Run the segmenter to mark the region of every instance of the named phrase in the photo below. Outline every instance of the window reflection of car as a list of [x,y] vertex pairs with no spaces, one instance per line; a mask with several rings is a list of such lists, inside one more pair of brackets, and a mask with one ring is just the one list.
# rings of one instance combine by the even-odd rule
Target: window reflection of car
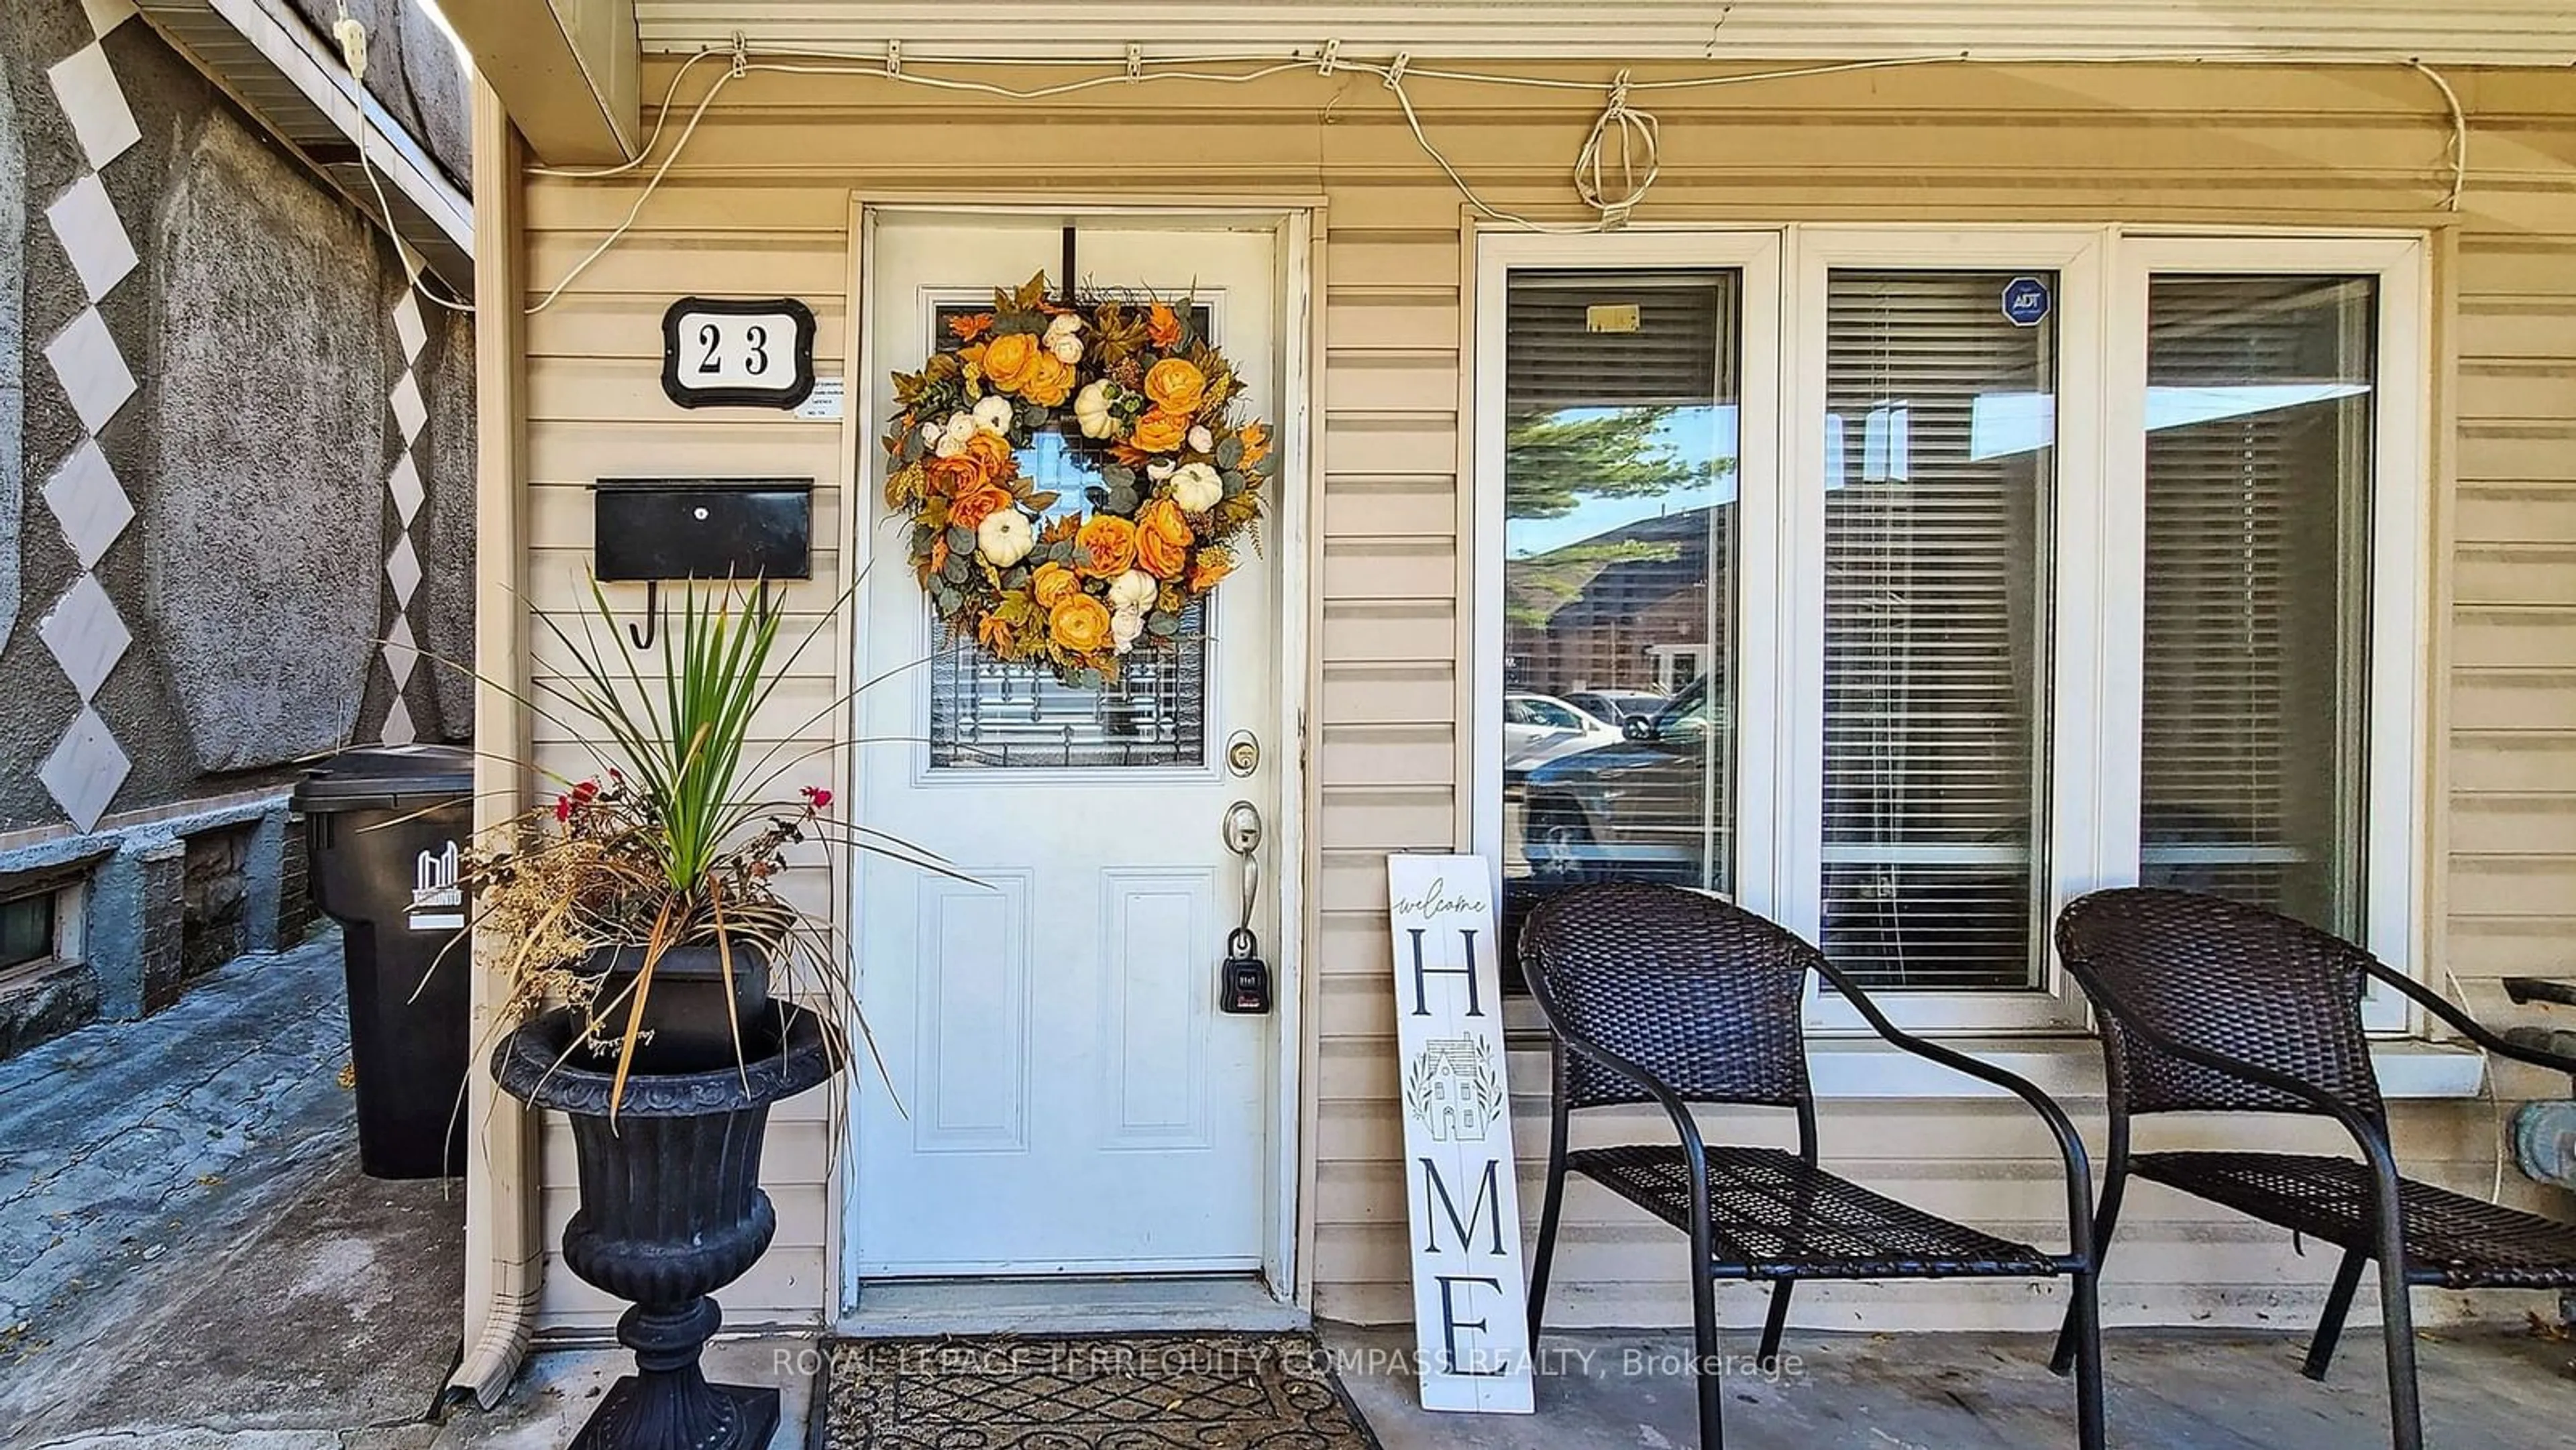
[[1620,729],[1554,696],[1517,691],[1505,695],[1503,717],[1505,772],[1521,771],[1546,761],[1615,742],[1621,738]]
[[1600,689],[1565,693],[1562,698],[1576,707],[1614,726],[1623,726],[1631,718],[1649,718],[1670,703],[1669,697],[1658,691],[1635,689]]
[[1629,717],[1619,732],[1586,748],[1554,754],[1520,772],[1524,853],[1534,875],[1564,879],[1615,878],[1701,884],[1711,839],[1705,816],[1711,739],[1724,722],[1702,678],[1650,714]]

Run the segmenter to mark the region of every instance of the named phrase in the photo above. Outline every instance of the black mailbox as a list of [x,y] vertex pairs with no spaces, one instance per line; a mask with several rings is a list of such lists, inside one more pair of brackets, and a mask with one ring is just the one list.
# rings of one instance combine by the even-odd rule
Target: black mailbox
[[803,579],[811,576],[812,478],[763,478],[759,479],[601,479],[595,486],[594,573],[602,581],[682,579]]

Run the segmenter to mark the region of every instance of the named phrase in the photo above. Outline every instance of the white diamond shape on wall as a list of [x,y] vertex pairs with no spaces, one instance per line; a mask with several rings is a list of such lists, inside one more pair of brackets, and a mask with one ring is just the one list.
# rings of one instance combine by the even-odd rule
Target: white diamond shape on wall
[[388,479],[388,487],[403,525],[407,528],[411,525],[425,497],[425,490],[413,458],[407,451],[398,460]]
[[85,573],[79,577],[38,627],[41,636],[85,704],[91,701],[131,644],[131,635],[96,576]]
[[407,608],[421,578],[421,568],[410,539],[405,535],[398,540],[386,563],[386,573],[393,587],[399,608]]
[[83,569],[93,568],[135,516],[132,504],[95,439],[85,439],[44,485],[43,494]]
[[383,743],[395,745],[412,744],[416,739],[416,727],[401,696],[397,693],[392,701],[380,733]]
[[390,401],[400,428],[401,436],[406,446],[416,442],[426,421],[425,403],[415,377],[407,370],[398,381],[391,395]]
[[134,0],[81,0],[95,35],[103,38],[126,20],[131,18],[138,12]]
[[398,691],[406,685],[419,658],[417,642],[405,616],[397,615],[388,631],[383,650],[385,661]]
[[101,169],[140,140],[140,132],[129,105],[101,44],[94,42],[50,68],[48,77],[59,103],[92,167]]
[[62,740],[38,770],[39,779],[80,829],[93,830],[129,772],[130,763],[95,710],[84,707],[75,718]]
[[101,314],[94,306],[84,309],[45,348],[46,357],[84,426],[93,434],[100,432],[136,391],[136,383]]
[[394,317],[403,356],[407,362],[416,362],[427,339],[425,321],[417,295],[407,289],[395,308]]
[[97,173],[85,173],[46,210],[48,222],[93,302],[101,300],[138,265],[138,256]]

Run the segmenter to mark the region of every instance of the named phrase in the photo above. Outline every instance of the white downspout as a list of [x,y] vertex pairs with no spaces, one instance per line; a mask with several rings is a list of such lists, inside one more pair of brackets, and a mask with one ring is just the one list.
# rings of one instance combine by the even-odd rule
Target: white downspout
[[[524,697],[528,657],[524,596],[525,491],[521,484],[525,426],[521,373],[526,321],[515,300],[522,295],[524,145],[495,91],[478,74],[474,80],[473,109],[476,294],[484,303],[476,317],[477,467],[476,552],[476,819],[478,832],[511,817],[527,798],[531,722],[514,696]],[[478,935],[473,956],[472,1018],[476,1057],[469,1070],[465,1250],[464,1353],[444,1398],[452,1405],[469,1398],[488,1411],[505,1394],[531,1342],[543,1277],[537,1119],[496,1089],[486,1066],[502,1001],[495,958],[503,944]]]

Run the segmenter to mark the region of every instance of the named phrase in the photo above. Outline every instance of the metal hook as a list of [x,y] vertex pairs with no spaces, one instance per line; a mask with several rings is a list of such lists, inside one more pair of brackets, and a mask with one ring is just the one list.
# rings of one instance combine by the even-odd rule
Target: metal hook
[[648,580],[645,607],[645,619],[641,627],[631,621],[628,626],[628,633],[636,649],[641,650],[651,649],[657,633],[659,612],[658,591],[658,580]]

